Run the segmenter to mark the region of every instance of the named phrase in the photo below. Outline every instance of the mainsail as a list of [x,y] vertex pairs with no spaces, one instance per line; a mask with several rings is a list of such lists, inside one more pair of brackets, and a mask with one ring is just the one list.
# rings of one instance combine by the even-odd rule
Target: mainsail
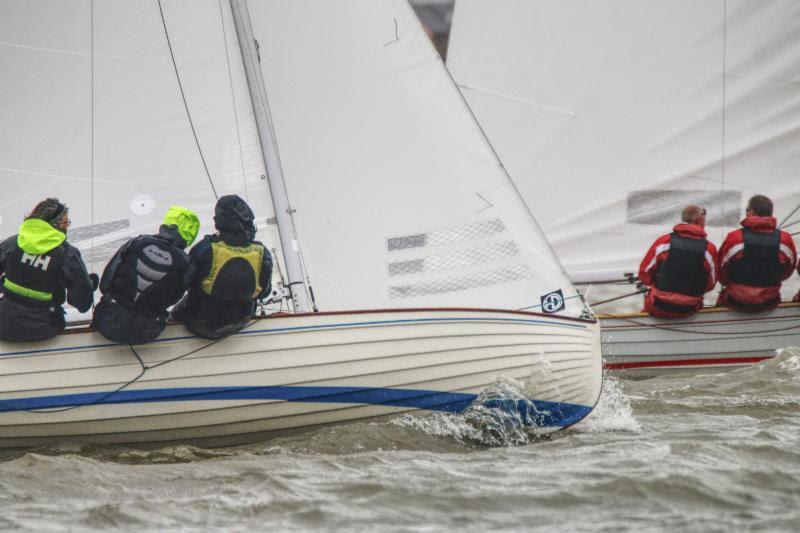
[[[319,313],[296,312],[257,317],[220,343],[189,336],[181,324],[168,324],[159,341],[133,347],[111,343],[91,327],[79,327],[35,346],[0,341],[0,447],[38,446],[64,439],[103,443],[196,443],[214,446],[261,440],[266,434],[421,409],[460,413],[475,403],[547,434],[584,418],[598,401],[602,383],[599,323],[584,314],[582,301],[499,162],[405,0],[259,1],[231,0],[0,0],[0,122],[0,164],[3,189],[1,237],[14,234],[23,215],[40,197],[57,195],[70,205],[75,224],[70,234],[98,272],[123,238],[155,231],[165,208],[176,202],[199,211],[206,232],[212,231],[212,209],[218,196],[234,193],[244,196],[256,211],[264,242],[277,246],[272,229],[279,226],[295,312],[309,308],[293,291],[313,280]],[[550,317],[514,309],[549,311]]]
[[[303,0],[250,2],[250,10],[282,168],[298,230],[296,245],[305,259],[320,310],[461,306],[537,310],[579,317],[585,307],[523,201],[505,173],[408,4],[401,0],[357,0],[346,2]],[[4,187],[2,235],[12,235],[25,212],[41,197],[57,196],[70,205],[74,224],[70,237],[98,272],[124,239],[156,230],[163,211],[174,202],[197,210],[209,233],[216,196],[235,193],[245,197],[257,213],[262,230],[274,229],[266,220],[274,220],[248,87],[229,1],[203,0],[188,3],[175,0],[31,2],[3,0],[0,27],[0,66],[6,74],[0,82],[0,121],[15,128],[4,128],[0,142],[0,170]],[[278,244],[274,231],[259,236],[272,247]]]
[[250,15],[260,48],[262,72],[269,97],[275,133],[302,248],[320,309],[340,309],[454,306],[542,309],[577,316],[583,311],[582,303],[538,227],[483,136],[407,2],[398,0],[357,0],[345,2],[275,0],[250,3]]
[[259,224],[259,237],[272,247],[278,244],[268,220],[274,220],[239,48],[228,2],[203,0],[190,3],[171,1],[71,1],[56,2],[3,0],[0,5],[0,68],[5,73],[0,79],[0,171],[3,195],[0,205],[0,237],[12,235],[26,213],[42,198],[53,195],[68,204],[73,222],[68,239],[79,247],[91,269],[98,272],[121,244],[132,236],[155,232],[167,207],[175,202],[198,211],[202,224],[201,232],[213,232],[213,209],[217,195],[240,194],[253,208]]
[[636,272],[639,260],[653,240],[678,221],[681,208],[691,202],[707,207],[710,240],[719,243],[739,221],[748,198],[757,192],[772,197],[780,221],[800,204],[800,50],[800,4],[792,0],[730,0],[698,1],[614,0],[590,3],[574,0],[459,0],[456,4],[447,64],[529,206],[537,215],[573,280],[621,278],[624,272]]

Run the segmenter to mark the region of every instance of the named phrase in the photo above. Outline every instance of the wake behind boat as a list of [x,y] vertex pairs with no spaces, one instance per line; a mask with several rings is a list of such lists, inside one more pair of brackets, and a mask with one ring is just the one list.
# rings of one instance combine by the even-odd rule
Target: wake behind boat
[[[573,424],[589,413],[599,398],[601,383],[599,328],[483,136],[406,1],[286,2],[195,1],[190,13],[182,3],[164,0],[151,3],[102,4],[26,2],[0,20],[0,60],[11,67],[0,88],[15,108],[0,107],[0,122],[15,125],[14,136],[0,145],[0,173],[9,201],[2,206],[2,233],[12,235],[32,196],[45,193],[66,201],[74,224],[67,236],[97,273],[124,241],[159,227],[162,209],[175,202],[198,213],[202,232],[210,233],[211,212],[220,195],[240,194],[257,214],[259,240],[274,247],[273,305],[290,311],[255,320],[237,335],[212,343],[189,336],[181,325],[170,325],[156,342],[130,347],[112,344],[91,329],[73,329],[46,343],[0,345],[0,446],[29,446],[64,440],[125,443],[189,441],[213,445],[245,441],[269,433],[419,409],[460,412],[473,403],[515,412],[536,431],[548,432]],[[506,377],[519,381],[523,395],[484,401],[479,394]]]

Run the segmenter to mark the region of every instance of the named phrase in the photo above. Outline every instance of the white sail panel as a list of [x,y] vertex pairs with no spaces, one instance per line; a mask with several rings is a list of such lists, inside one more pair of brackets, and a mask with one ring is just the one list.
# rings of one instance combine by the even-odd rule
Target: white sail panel
[[90,2],[32,2],[4,0],[0,3],[0,86],[0,170],[0,183],[4,192],[0,204],[0,238],[15,234],[25,214],[41,199],[47,196],[57,196],[71,202],[90,197],[91,141],[91,17]]
[[544,295],[559,290],[567,302],[566,314],[579,315],[583,307],[553,253],[481,133],[408,4],[400,0],[329,2],[321,0],[277,1],[249,3],[278,146],[303,251],[320,309],[457,306],[539,309]]
[[267,221],[274,217],[266,181],[242,61],[228,2],[174,0],[117,2],[109,0],[23,1],[3,0],[0,4],[0,63],[5,74],[0,81],[1,123],[15,126],[4,128],[0,142],[0,171],[6,195],[0,209],[2,237],[13,234],[25,213],[41,198],[55,195],[70,206],[73,223],[69,239],[80,248],[93,270],[99,271],[122,242],[135,235],[155,232],[168,205],[179,204],[196,210],[203,224],[200,234],[213,232],[213,209],[217,195],[238,194],[247,200],[258,217],[259,237],[270,247],[277,246],[274,229]]
[[800,91],[796,91],[800,74],[800,5],[790,0],[681,1],[619,0],[586,3],[575,0],[460,0],[456,3],[447,64],[511,175],[575,280],[619,276],[624,272],[635,272],[648,245],[678,221],[681,208],[692,201],[709,210],[709,236],[717,243],[737,224],[749,195],[760,193],[773,197],[779,220],[800,202]]

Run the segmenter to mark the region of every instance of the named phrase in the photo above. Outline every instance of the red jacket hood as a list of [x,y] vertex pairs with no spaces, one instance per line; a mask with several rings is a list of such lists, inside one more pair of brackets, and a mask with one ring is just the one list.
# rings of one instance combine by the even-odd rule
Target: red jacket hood
[[703,227],[695,224],[688,224],[682,223],[674,226],[673,231],[684,237],[693,238],[705,238],[707,234]]
[[774,231],[777,225],[777,221],[775,217],[749,216],[741,221],[742,226],[757,232],[769,232]]

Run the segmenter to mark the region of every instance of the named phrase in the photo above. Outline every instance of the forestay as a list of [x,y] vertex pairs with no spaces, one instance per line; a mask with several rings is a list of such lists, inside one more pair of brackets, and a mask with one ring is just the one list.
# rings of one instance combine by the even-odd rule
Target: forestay
[[[457,306],[539,310],[545,301],[545,310],[576,316],[582,312],[582,304],[534,220],[490,148],[407,2],[399,0],[356,0],[345,2],[314,0],[249,2],[253,30],[260,45],[261,64],[278,147],[303,251],[320,310]],[[559,296],[544,297],[559,290],[567,305],[561,311]]]
[[710,239],[719,244],[728,230],[737,226],[748,197],[759,192],[773,197],[779,221],[800,203],[800,40],[800,4],[793,0],[715,0],[709,1],[613,0],[590,2],[575,0],[460,0],[456,3],[447,64],[529,206],[533,209],[574,280],[622,277],[622,272],[635,272],[648,245],[678,221],[681,208],[691,201],[707,208]]
[[240,53],[228,2],[215,0],[109,1],[0,0],[0,124],[0,182],[4,188],[0,207],[0,238],[14,234],[24,215],[42,198],[54,195],[69,205],[73,224],[68,238],[81,249],[92,270],[99,272],[116,249],[131,236],[155,232],[168,206],[175,203],[197,210],[203,225],[200,232],[213,232],[213,209],[217,195],[238,194],[247,200],[257,215],[260,238],[271,247],[278,246],[276,235],[267,222],[273,215]]

